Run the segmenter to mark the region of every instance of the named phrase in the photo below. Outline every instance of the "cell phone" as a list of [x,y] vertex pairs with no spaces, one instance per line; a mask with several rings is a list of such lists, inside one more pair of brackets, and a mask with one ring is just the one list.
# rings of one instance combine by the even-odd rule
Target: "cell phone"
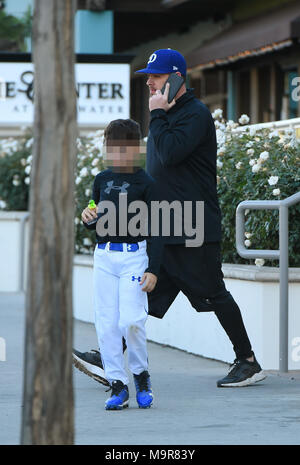
[[86,223],[87,225],[91,225],[97,223],[98,219],[100,218],[101,214],[97,214],[97,218],[95,218],[92,220]]
[[169,104],[173,100],[180,88],[184,82],[184,81],[183,77],[175,73],[171,73],[165,84],[163,86],[161,90],[162,93],[164,93],[166,85],[168,82],[170,85],[168,98],[168,102]]

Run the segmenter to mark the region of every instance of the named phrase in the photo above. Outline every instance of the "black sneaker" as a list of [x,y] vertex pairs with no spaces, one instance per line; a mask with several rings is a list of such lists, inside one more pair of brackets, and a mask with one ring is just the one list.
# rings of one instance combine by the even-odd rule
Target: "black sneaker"
[[260,366],[255,357],[254,358],[254,363],[244,359],[235,359],[234,363],[230,367],[228,375],[222,379],[216,382],[218,387],[242,387],[246,386],[251,385],[262,380],[266,378],[266,376]]
[[72,355],[73,357],[73,362],[74,366],[82,372],[91,377],[95,380],[104,385],[109,387],[109,382],[106,380],[102,362],[100,352],[96,350],[92,350],[91,352],[87,352],[83,353],[73,349]]
[[112,391],[111,396],[105,403],[105,409],[108,410],[121,410],[128,407],[129,405],[129,397],[128,386],[123,384],[123,382],[119,380],[114,380],[111,385],[109,390],[111,389]]

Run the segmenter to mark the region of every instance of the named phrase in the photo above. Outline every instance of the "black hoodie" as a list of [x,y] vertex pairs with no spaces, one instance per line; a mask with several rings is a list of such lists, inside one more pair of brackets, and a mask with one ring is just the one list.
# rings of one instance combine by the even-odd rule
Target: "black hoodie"
[[[192,90],[187,90],[176,102],[174,106],[167,112],[162,109],[152,110],[147,145],[147,159],[146,170],[156,181],[159,194],[158,200],[166,200],[170,202],[175,200],[184,201],[204,201],[204,242],[215,242],[221,240],[221,215],[217,196],[216,181],[216,155],[217,149],[215,125],[209,109],[195,97]],[[183,243],[187,236],[183,235],[179,237],[174,236],[165,239],[165,243]]]

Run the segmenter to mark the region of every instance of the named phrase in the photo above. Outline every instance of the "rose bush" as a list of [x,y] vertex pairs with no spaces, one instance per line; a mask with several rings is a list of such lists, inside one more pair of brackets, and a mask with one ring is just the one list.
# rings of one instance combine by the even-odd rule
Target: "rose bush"
[[[28,210],[30,176],[32,160],[32,150],[33,142],[32,133],[27,129],[21,138],[15,139],[10,138],[0,141],[0,210],[7,210],[24,211]],[[86,137],[81,137],[77,139],[77,159],[75,177],[75,216],[74,220],[75,228],[75,253],[92,253],[95,236],[95,231],[88,231],[83,225],[81,221],[81,212],[87,205],[91,197],[94,178],[98,172],[104,169],[104,165],[102,155],[103,135],[103,131],[98,131]]]
[[[280,200],[300,191],[300,144],[292,128],[287,129],[280,132],[274,128],[268,129],[258,129],[252,126],[243,128],[241,126],[249,123],[249,117],[242,115],[238,124],[224,119],[222,115],[222,110],[218,110],[214,115],[218,145],[217,162],[218,172],[217,181],[220,205],[222,213],[223,241],[222,240],[223,262],[234,263],[249,263],[249,260],[242,259],[237,253],[235,247],[235,214],[237,205],[243,200]],[[277,210],[246,210],[245,232],[245,246],[252,249],[279,249],[279,214]],[[299,242],[300,222],[300,203],[289,209],[289,266],[300,266],[300,246]],[[269,265],[278,266],[278,261],[268,261]],[[255,263],[259,266],[264,264],[264,260],[256,260]]]

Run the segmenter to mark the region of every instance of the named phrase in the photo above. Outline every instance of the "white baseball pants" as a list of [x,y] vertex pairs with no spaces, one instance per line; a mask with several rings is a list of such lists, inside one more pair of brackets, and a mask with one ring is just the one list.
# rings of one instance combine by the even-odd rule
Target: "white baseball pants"
[[108,250],[108,246],[104,249],[100,249],[97,244],[94,253],[94,289],[95,323],[96,331],[106,378],[110,383],[114,380],[120,380],[127,385],[129,381],[125,366],[123,351],[122,335],[127,343],[128,367],[133,374],[139,374],[148,368],[148,361],[145,324],[148,314],[148,302],[147,293],[141,290],[144,284],[140,286],[140,281],[144,272],[148,265],[148,258],[146,250],[146,241],[141,241],[139,245],[139,249],[133,252],[127,251],[127,244],[123,244],[123,251],[116,251]]

